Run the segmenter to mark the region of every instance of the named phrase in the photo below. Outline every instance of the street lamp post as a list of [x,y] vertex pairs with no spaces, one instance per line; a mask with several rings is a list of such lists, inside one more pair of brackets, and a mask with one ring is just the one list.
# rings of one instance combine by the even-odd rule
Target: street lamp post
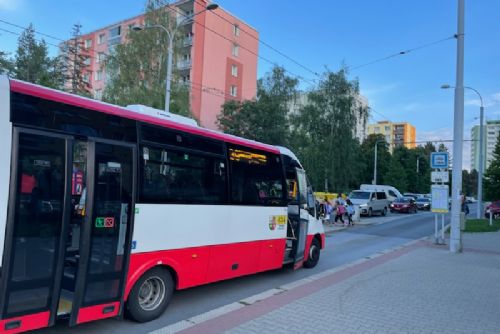
[[163,30],[167,34],[169,41],[168,45],[167,70],[166,82],[165,103],[165,112],[169,112],[171,89],[172,68],[173,54],[173,44],[174,40],[178,27],[182,25],[185,22],[192,19],[193,17],[207,11],[218,9],[218,5],[213,3],[208,5],[202,10],[189,16],[186,16],[182,21],[177,24],[173,30],[168,29],[162,25],[154,25],[140,26],[136,26],[132,28],[135,31],[140,31],[145,29],[154,28],[158,28]]
[[377,184],[377,167],[378,149],[378,144],[382,142],[384,142],[384,140],[378,140],[375,142],[374,153],[374,171],[372,184],[375,185]]
[[[481,95],[477,90],[473,88],[468,86],[464,86],[464,88],[475,92],[478,96],[480,100],[480,118],[479,137],[480,135],[479,144],[479,156],[478,177],[477,194],[478,198],[477,205],[477,219],[480,219],[482,215],[482,196],[483,192],[482,188],[483,184],[482,178],[483,180],[484,158],[484,120],[484,108],[483,99]],[[440,87],[446,89],[451,88],[455,87],[445,84]]]

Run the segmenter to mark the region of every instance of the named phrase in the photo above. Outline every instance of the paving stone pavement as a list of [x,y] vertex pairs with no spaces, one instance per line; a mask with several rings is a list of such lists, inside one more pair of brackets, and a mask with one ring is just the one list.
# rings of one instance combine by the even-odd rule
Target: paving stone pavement
[[465,247],[482,248],[487,252],[466,252],[462,254],[452,254],[445,248],[423,246],[392,260],[362,272],[347,279],[273,310],[266,314],[232,328],[225,332],[231,334],[252,333],[386,333],[500,333],[500,233],[483,233],[479,235],[464,235]]

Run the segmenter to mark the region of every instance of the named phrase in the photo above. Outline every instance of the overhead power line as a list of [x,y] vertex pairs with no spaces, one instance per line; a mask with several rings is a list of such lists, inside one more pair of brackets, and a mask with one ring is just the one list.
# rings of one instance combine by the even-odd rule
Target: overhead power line
[[[291,57],[279,50],[274,47],[268,43],[257,37],[255,35],[240,27],[239,26],[239,30],[257,41],[261,44],[272,50],[283,57],[316,76],[320,76],[321,75],[317,72],[307,67]],[[209,12],[232,25],[235,23],[231,21],[219,14],[215,11],[209,11]],[[206,5],[202,3],[195,0],[195,2],[199,4],[200,5],[204,6]]]
[[372,61],[359,65],[353,67],[349,67],[350,71],[354,70],[367,66],[384,61],[416,51],[425,48],[444,42],[448,40],[454,39],[457,37],[454,35],[448,37],[431,42],[412,48],[395,53],[389,55],[381,58],[376,59]]
[[[74,37],[70,38],[66,40],[41,32],[33,28],[31,30],[36,34],[54,39],[65,43],[69,41],[74,40]],[[20,29],[26,30],[30,27],[24,27],[20,25],[0,19],[0,22]],[[7,32],[14,35],[21,36],[22,33],[16,32],[11,31],[3,28],[0,28],[1,31]],[[44,42],[48,45],[53,46],[59,49],[61,48],[61,46],[47,41],[43,39]],[[93,53],[97,55],[100,53],[94,50],[84,49],[87,52]],[[98,60],[98,58],[90,55],[85,54],[86,57],[93,59]],[[41,42],[41,39],[36,41]]]
[[[193,23],[198,25],[226,40],[232,44],[236,44],[241,48],[261,59],[273,65],[278,65],[277,63],[267,58],[260,55],[254,51],[234,41],[220,33],[211,28],[210,28],[194,19],[193,18]],[[285,72],[287,72],[291,75],[295,77],[299,80],[307,82],[314,85],[314,80],[305,78],[287,69],[282,66]],[[190,18],[190,16],[180,11],[174,6],[170,6],[170,9],[176,12],[186,18]]]

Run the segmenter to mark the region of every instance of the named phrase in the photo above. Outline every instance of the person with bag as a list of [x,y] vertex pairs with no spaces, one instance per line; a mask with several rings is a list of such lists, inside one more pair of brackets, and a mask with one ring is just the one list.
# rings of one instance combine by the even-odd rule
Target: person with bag
[[335,209],[336,214],[334,222],[337,223],[338,220],[340,220],[342,224],[345,224],[343,217],[346,211],[344,205],[340,204],[340,202],[338,199],[336,202],[336,211]]
[[346,207],[348,221],[348,225],[354,225],[352,218],[355,212],[354,206],[350,199],[348,198],[346,198],[346,203],[347,209]]

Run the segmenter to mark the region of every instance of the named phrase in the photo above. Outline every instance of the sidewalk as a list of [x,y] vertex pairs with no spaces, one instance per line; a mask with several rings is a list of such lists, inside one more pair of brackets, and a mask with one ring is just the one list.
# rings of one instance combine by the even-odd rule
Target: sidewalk
[[[447,247],[435,246],[426,240],[417,241],[338,268],[332,269],[296,282],[269,291],[232,306],[230,311],[209,315],[202,321],[191,321],[190,325],[183,328],[182,333],[274,333],[488,333],[500,333],[500,232],[464,234],[464,254],[451,254]],[[166,328],[155,333],[173,332]]]

